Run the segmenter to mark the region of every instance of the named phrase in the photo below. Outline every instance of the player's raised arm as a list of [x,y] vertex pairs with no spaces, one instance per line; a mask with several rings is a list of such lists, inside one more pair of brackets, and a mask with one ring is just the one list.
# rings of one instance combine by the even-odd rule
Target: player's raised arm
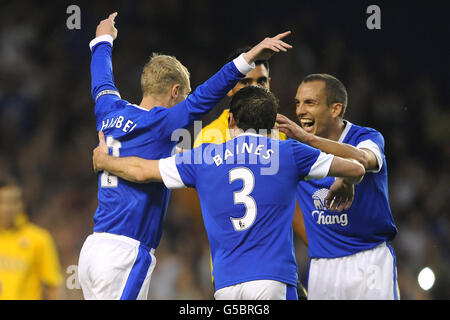
[[112,48],[113,42],[117,37],[117,30],[115,27],[115,19],[118,13],[112,13],[108,18],[101,21],[98,25],[96,31],[96,38],[91,41],[89,45],[92,53],[91,64],[91,91],[94,101],[96,102],[103,96],[113,97],[116,99],[120,98],[119,92],[114,84],[112,62]]
[[182,102],[169,109],[167,119],[161,124],[166,132],[171,134],[173,130],[191,125],[194,120],[200,119],[203,115],[209,111],[236,85],[239,80],[249,72],[254,69],[256,60],[267,60],[274,54],[280,52],[285,52],[293,47],[282,40],[292,32],[288,31],[270,38],[266,38],[247,52],[241,55],[221,68],[218,72],[200,86]]
[[292,46],[282,40],[286,37],[291,34],[291,31],[286,31],[275,36],[271,38],[267,37],[247,52],[242,55],[249,64],[250,64],[258,60],[266,60],[270,59],[273,54],[281,51],[286,52],[287,50],[292,48]]
[[136,157],[124,157],[122,158],[110,156],[108,150],[103,132],[99,131],[98,135],[99,137],[99,146],[93,150],[93,166],[96,173],[104,170],[123,179],[137,183],[162,182],[162,180],[158,164],[159,160],[148,160]]

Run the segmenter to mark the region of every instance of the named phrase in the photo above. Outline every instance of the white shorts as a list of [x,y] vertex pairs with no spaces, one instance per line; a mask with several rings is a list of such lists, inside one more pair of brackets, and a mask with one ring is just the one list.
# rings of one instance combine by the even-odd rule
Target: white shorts
[[318,258],[311,259],[310,263],[308,283],[308,300],[398,300],[399,296],[397,280],[396,258],[393,249],[387,243],[383,243],[372,249],[367,250],[348,256],[330,259],[324,258]]
[[226,287],[220,289],[215,292],[214,297],[217,300],[297,300],[297,296],[296,287],[288,285],[282,282],[271,280],[256,280],[254,281],[249,281]]
[[124,236],[107,233],[94,233],[88,237],[84,243],[80,253],[78,274],[84,297],[87,300],[147,300],[151,276],[156,263],[156,259],[154,255],[154,249],[149,249],[142,245],[137,240]]

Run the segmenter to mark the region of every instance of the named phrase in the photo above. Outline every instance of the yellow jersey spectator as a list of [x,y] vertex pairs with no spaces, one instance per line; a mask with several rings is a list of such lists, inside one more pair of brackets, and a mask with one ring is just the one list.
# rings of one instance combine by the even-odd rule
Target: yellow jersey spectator
[[60,289],[62,278],[58,256],[52,237],[49,232],[30,222],[25,215],[21,189],[13,180],[0,177],[0,300],[27,300],[60,299]]

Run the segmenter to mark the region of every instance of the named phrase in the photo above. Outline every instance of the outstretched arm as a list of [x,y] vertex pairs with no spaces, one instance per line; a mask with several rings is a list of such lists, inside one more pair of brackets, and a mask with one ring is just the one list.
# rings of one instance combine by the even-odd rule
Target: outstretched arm
[[89,45],[92,53],[91,64],[91,90],[92,96],[95,102],[99,101],[100,97],[108,97],[109,99],[114,98],[114,100],[120,99],[119,93],[114,83],[112,63],[112,48],[113,42],[117,37],[117,30],[115,27],[115,19],[118,13],[113,13],[108,18],[101,21],[97,27],[96,32],[96,38],[91,41]]
[[371,150],[363,148],[357,148],[348,144],[338,142],[316,136],[305,131],[297,124],[283,115],[278,114],[276,119],[277,123],[275,127],[290,137],[304,143],[321,150],[326,153],[332,154],[344,158],[354,159],[363,165],[366,170],[373,170],[379,166],[377,158]]
[[167,110],[167,115],[164,120],[160,124],[162,135],[170,135],[175,129],[188,127],[196,120],[200,118],[209,111],[236,85],[238,81],[255,67],[253,63],[257,60],[268,60],[273,54],[293,48],[282,40],[292,32],[289,31],[279,34],[274,37],[265,39],[248,51],[224,66],[215,74],[201,85],[197,87],[195,91],[182,102]]
[[159,169],[159,160],[148,160],[136,157],[122,157],[124,158],[110,156],[103,132],[101,130],[98,134],[99,138],[99,146],[93,150],[93,163],[94,171],[99,172],[104,170],[125,180],[137,183],[159,182],[163,182]]

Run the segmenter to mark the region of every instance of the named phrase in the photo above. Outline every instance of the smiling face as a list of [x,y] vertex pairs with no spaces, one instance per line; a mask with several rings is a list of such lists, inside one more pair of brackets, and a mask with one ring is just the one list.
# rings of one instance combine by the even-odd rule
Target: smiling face
[[301,127],[307,132],[322,137],[328,138],[329,133],[329,129],[333,127],[332,125],[335,121],[339,121],[339,115],[342,108],[342,104],[334,103],[328,106],[325,82],[317,79],[316,81],[302,82],[298,88],[295,98],[296,114],[299,120]]

